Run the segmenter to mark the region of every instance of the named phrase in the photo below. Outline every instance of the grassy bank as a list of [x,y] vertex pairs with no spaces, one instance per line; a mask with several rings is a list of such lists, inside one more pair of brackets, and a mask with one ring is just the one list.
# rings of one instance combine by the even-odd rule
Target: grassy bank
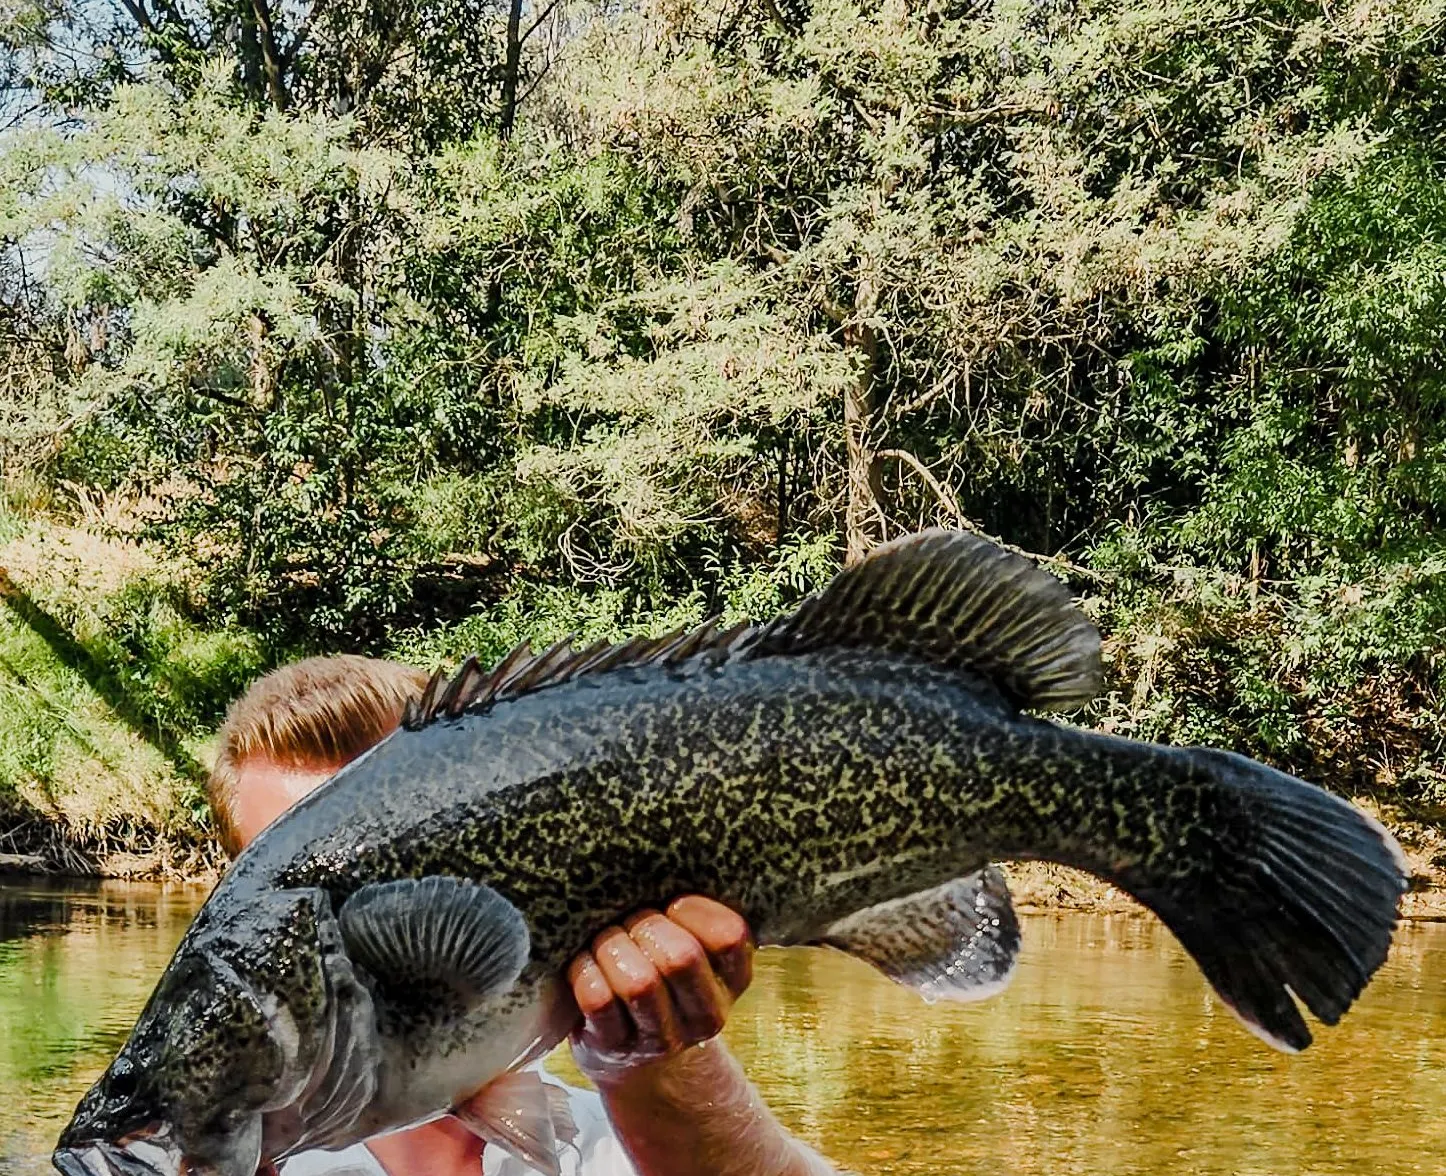
[[98,520],[89,528],[10,506],[0,517],[0,854],[32,856],[66,872],[126,876],[178,876],[207,871],[216,861],[201,791],[210,734],[230,697],[266,664],[259,644],[243,631],[206,631],[187,619],[183,588],[160,561]]
[[[71,520],[12,495],[8,505],[0,500],[0,872],[32,870],[117,877],[204,877],[221,866],[202,792],[214,734],[229,702],[265,669],[310,651],[269,643],[241,626],[209,627],[194,619],[205,610],[191,573],[132,536],[136,504]],[[702,619],[702,602],[690,598],[674,608],[627,618],[622,594],[601,593],[583,601],[563,592],[534,589],[451,626],[397,629],[386,643],[364,649],[430,666],[473,652],[496,658],[521,639],[544,644],[571,632],[590,638],[670,628]],[[743,584],[751,602],[766,601],[755,585]]]

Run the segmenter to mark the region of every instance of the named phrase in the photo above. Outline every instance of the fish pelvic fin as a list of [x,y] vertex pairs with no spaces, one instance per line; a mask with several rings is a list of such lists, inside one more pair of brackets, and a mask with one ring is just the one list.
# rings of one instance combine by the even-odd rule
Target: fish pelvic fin
[[799,655],[831,648],[868,648],[912,656],[948,670],[968,670],[983,675],[1015,705],[1036,709],[1071,709],[1090,701],[1101,687],[1100,637],[1095,627],[1073,604],[1066,585],[1025,558],[970,532],[934,529],[907,536],[876,549],[790,613],[763,626],[743,624],[721,629],[716,620],[656,637],[635,637],[619,643],[600,641],[579,649],[569,637],[538,653],[520,644],[489,672],[472,656],[450,675],[438,670],[421,696],[407,704],[401,725],[413,731],[441,720],[484,711],[496,703],[590,675],[626,668],[664,666],[679,670],[756,657]]
[[998,867],[991,867],[932,889],[862,910],[830,926],[821,941],[866,961],[898,983],[916,990],[927,1000],[978,1001],[1002,991],[1013,977],[1020,945],[1020,929],[1005,879]]
[[1336,1025],[1387,957],[1409,873],[1402,851],[1387,830],[1367,814],[1319,788],[1230,752],[1187,748],[1189,755],[1206,760],[1221,788],[1213,795],[1208,827],[1191,833],[1190,845],[1208,859],[1157,875],[1142,866],[1104,875],[1158,914],[1200,967],[1222,1001],[1250,1032],[1283,1052],[1298,1052],[1313,1040],[1296,999],[1325,1024]]
[[546,1176],[560,1176],[559,1147],[572,1144],[578,1134],[566,1093],[560,1086],[546,1082],[534,1069],[508,1072],[494,1080],[469,1099],[453,1108],[452,1114],[480,1138],[503,1149]]

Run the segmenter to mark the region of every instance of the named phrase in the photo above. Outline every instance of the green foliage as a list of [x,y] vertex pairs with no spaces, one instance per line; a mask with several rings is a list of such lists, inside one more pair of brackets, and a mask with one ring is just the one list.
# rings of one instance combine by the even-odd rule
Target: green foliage
[[634,635],[658,635],[698,624],[713,615],[724,625],[769,620],[827,582],[837,569],[836,544],[831,536],[788,541],[767,564],[735,561],[709,570],[718,590],[710,597],[700,589],[674,599],[640,598],[620,588],[579,591],[576,587],[544,584],[522,586],[490,609],[445,626],[397,633],[388,655],[427,668],[457,661],[474,652],[485,662],[498,660],[524,641],[538,650],[566,638],[578,643],[621,640]]
[[[1141,729],[1153,736],[1244,744],[1304,773],[1435,813],[1443,804],[1441,634],[1446,628],[1446,570],[1439,527],[1446,420],[1442,410],[1442,316],[1446,306],[1440,254],[1446,238],[1443,175],[1409,140],[1384,146],[1360,169],[1322,182],[1285,243],[1251,280],[1219,292],[1211,330],[1172,356],[1158,349],[1134,368],[1163,383],[1200,381],[1202,356],[1212,352],[1211,409],[1229,425],[1202,453],[1192,508],[1144,512],[1095,547],[1093,564],[1118,569],[1124,581],[1108,593],[1112,625],[1134,648],[1122,660],[1137,677],[1130,707],[1146,713]],[[1242,357],[1233,370],[1222,365],[1221,353]]]
[[811,593],[822,589],[838,571],[838,544],[834,535],[819,535],[806,538],[796,537],[783,542],[768,563],[735,563],[719,578],[724,607],[721,612],[723,624],[732,624],[741,621],[764,622],[782,613]]
[[[1139,735],[1230,744],[1335,784],[1429,811],[1446,801],[1441,764],[1446,322],[1446,85],[1440,0],[1390,0],[1327,14],[1306,5],[1205,0],[1080,0],[1052,5],[823,1],[756,6],[641,3],[516,11],[534,38],[506,49],[506,11],[467,26],[446,3],[402,11],[395,45],[348,6],[276,14],[295,51],[274,77],[251,13],[208,40],[166,14],[119,65],[66,79],[40,68],[63,23],[25,9],[0,33],[13,75],[29,69],[51,116],[0,140],[0,333],[17,341],[0,364],[0,463],[23,512],[84,515],[91,530],[132,533],[166,556],[166,589],[144,581],[96,607],[95,658],[124,667],[164,729],[190,739],[248,675],[284,651],[349,648],[391,652],[425,664],[578,633],[589,639],[776,611],[825,579],[842,554],[931,522],[977,526],[1028,549],[1067,557],[1109,635],[1116,686],[1091,719]],[[23,736],[33,777],[44,776],[45,738]]]

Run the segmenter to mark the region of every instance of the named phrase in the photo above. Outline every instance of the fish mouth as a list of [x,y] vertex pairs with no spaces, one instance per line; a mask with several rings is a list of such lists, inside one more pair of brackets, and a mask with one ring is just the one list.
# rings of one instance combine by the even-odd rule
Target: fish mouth
[[182,1164],[179,1152],[167,1147],[161,1137],[150,1135],[133,1137],[120,1143],[98,1141],[78,1146],[58,1149],[52,1156],[52,1164],[64,1176],[181,1176]]

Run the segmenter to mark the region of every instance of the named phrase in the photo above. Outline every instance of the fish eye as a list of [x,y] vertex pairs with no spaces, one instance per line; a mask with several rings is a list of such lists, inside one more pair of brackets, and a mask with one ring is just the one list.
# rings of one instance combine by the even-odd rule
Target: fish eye
[[117,1099],[128,1099],[136,1093],[137,1084],[135,1071],[129,1062],[122,1058],[117,1060],[113,1065],[110,1072],[108,1086],[111,1097]]

